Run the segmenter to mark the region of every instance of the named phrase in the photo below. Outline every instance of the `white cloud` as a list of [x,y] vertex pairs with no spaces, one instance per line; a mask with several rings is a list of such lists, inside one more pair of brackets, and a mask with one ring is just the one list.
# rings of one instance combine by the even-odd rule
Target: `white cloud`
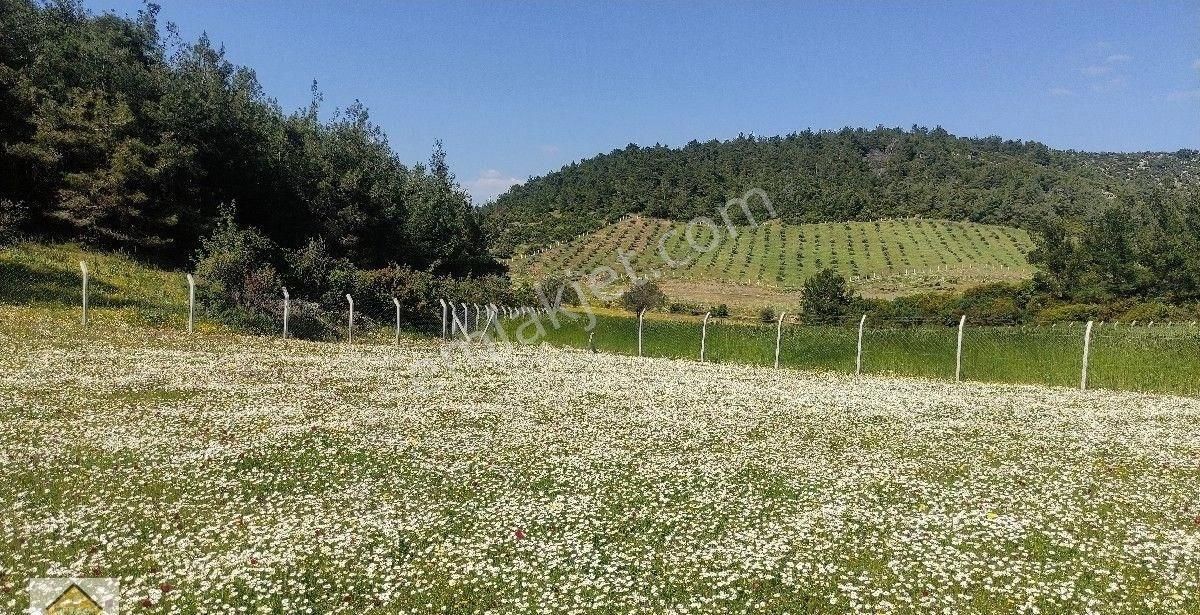
[[560,150],[557,145],[549,144],[545,144],[538,147],[542,154],[549,156],[554,156],[558,154]]
[[1200,58],[1197,59],[1192,62],[1192,67],[1197,70],[1200,71]]
[[1200,100],[1200,89],[1190,90],[1178,91],[1168,94],[1167,99],[1170,101],[1179,101]]
[[1054,87],[1049,90],[1049,95],[1056,97],[1067,97],[1072,96],[1076,93],[1072,90],[1064,87]]
[[1112,54],[1107,57],[1105,61],[1108,63],[1121,63],[1128,62],[1133,59],[1131,55],[1125,54]]
[[478,176],[467,184],[468,190],[476,203],[482,203],[495,198],[513,186],[524,182],[516,177],[508,176],[496,169],[488,169],[480,172]]
[[1080,70],[1086,75],[1097,76],[1105,75],[1111,72],[1112,68],[1111,66],[1101,65],[1094,65],[1086,67]]

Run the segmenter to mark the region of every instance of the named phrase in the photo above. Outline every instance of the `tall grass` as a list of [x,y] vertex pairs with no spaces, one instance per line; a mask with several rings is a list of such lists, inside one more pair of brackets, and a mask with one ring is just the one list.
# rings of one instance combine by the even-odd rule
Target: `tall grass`
[[[1112,328],[1110,324],[1094,331],[1090,352],[1088,387],[1195,395],[1200,393],[1200,327],[1186,325]],[[962,354],[962,378],[966,380],[1078,387],[1081,379],[1084,327],[1077,325],[1014,327],[965,327]],[[863,332],[862,372],[954,380],[956,367],[957,327],[897,322],[868,323]],[[834,325],[812,326],[785,323],[782,331],[779,358],[781,367],[854,373],[856,367],[857,320]],[[708,323],[706,362],[774,365],[776,325],[772,324],[742,324],[714,319]],[[700,351],[700,321],[645,319],[643,331],[643,355],[698,360]],[[597,315],[591,339],[597,351],[637,355],[637,321],[632,317]],[[590,340],[585,319],[573,320],[560,317],[558,328],[543,321],[545,332],[536,342],[587,349]],[[526,319],[501,323],[510,339]]]

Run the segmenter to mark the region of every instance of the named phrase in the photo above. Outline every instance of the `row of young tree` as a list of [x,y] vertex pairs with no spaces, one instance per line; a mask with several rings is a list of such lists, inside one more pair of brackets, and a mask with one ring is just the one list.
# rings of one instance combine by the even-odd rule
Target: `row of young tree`
[[[406,165],[401,162],[359,102],[321,119],[322,97],[314,82],[311,105],[290,113],[265,94],[252,69],[234,64],[205,36],[185,42],[171,23],[160,29],[157,6],[149,3],[134,17],[90,13],[74,0],[0,0],[0,221],[2,234],[82,242],[98,248],[120,250],[157,264],[174,267],[190,266],[195,258],[213,258],[213,248],[227,244],[232,229],[253,230],[260,279],[268,267],[293,280],[295,290],[319,298],[331,283],[329,272],[299,271],[297,262],[337,263],[329,271],[364,273],[384,268],[406,268],[439,276],[484,276],[502,269],[488,253],[477,212],[452,175],[439,143],[428,164]],[[225,241],[204,241],[222,232]],[[228,296],[244,296],[245,287]]]

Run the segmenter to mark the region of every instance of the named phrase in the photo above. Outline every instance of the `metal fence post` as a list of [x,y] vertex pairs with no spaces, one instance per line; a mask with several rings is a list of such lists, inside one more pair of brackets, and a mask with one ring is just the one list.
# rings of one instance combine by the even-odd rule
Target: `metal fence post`
[[642,333],[643,329],[643,320],[645,309],[643,309],[638,312],[638,356],[641,357],[643,356],[643,347],[642,343],[643,337]]
[[288,339],[288,327],[290,303],[290,297],[287,287],[282,288],[284,298],[283,317],[283,338]]
[[957,382],[961,382],[962,361],[962,350],[964,330],[966,318],[965,314],[963,314],[960,319],[957,338],[956,362],[955,381]]
[[860,375],[862,370],[863,333],[865,322],[867,318],[867,314],[863,314],[858,328],[856,362],[856,375]]
[[[492,304],[485,304],[487,316],[484,324],[483,333],[481,336],[481,342],[484,336],[491,327],[495,320],[497,314],[496,307]],[[494,323],[499,327],[498,323]]]
[[441,298],[439,298],[442,308],[442,326],[441,335],[444,340],[447,336],[447,304],[445,300]]
[[712,312],[707,312],[702,321],[702,334],[700,350],[700,362],[704,362],[705,358],[706,342],[706,338],[707,322]]
[[189,334],[193,334],[194,322],[195,283],[193,274],[188,273],[186,276],[189,288],[189,304],[188,323],[187,330]]
[[779,368],[779,360],[781,341],[782,322],[786,313],[785,311],[780,313],[777,323],[777,332],[774,359],[774,367]]
[[1090,349],[1090,343],[1093,324],[1093,321],[1089,320],[1086,326],[1084,341],[1081,378],[1080,390],[1086,390],[1087,386],[1088,368]]
[[481,308],[479,304],[472,304],[476,308],[475,315],[475,325],[474,330],[479,332],[480,326],[481,312]]
[[395,316],[396,320],[395,329],[395,344],[399,345],[400,337],[400,303],[397,298],[393,297],[393,301],[395,306]]
[[463,309],[463,319],[459,326],[460,329],[468,341],[470,341],[469,332],[469,311],[466,303],[464,302],[460,304]]
[[89,273],[86,261],[80,261],[80,265],[82,273],[82,313],[81,322],[83,326],[87,326],[89,324],[88,313],[89,304],[88,289]]
[[345,295],[349,305],[348,330],[348,337],[347,339],[348,343],[353,343],[353,339],[352,335],[353,333],[354,311],[354,302],[351,294]]

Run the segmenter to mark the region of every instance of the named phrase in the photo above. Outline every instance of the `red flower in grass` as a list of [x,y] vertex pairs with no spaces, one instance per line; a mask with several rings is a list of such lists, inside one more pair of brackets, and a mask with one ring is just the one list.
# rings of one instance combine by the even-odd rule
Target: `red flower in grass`
[[525,531],[521,528],[517,528],[514,533],[516,540],[521,540],[525,539],[527,535]]
[[151,608],[156,604],[148,597],[144,597],[139,603],[143,608]]
[[160,584],[159,588],[164,594],[173,591],[176,587],[175,585],[169,582],[164,582]]

